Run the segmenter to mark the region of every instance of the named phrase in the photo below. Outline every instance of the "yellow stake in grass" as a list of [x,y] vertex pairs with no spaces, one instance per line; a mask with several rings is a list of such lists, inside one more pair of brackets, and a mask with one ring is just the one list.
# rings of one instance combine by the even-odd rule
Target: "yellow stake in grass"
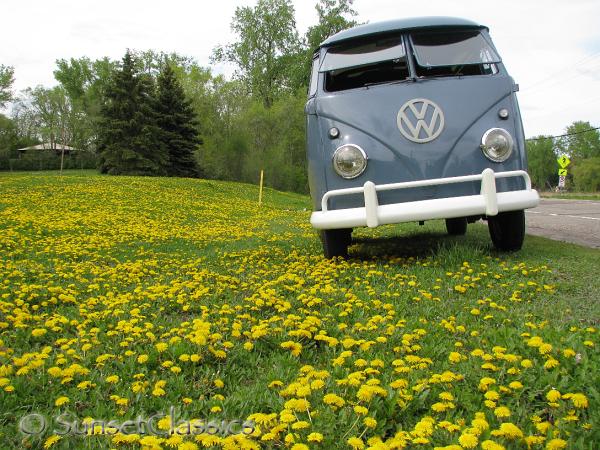
[[262,170],[261,169],[260,175],[260,179],[259,196],[259,202],[258,200],[259,207],[262,203],[263,183],[263,181],[264,171]]

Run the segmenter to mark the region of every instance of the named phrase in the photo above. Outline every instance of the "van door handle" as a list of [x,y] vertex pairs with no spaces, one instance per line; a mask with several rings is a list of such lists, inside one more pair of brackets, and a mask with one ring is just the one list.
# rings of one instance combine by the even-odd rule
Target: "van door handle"
[[304,109],[305,113],[311,115],[316,115],[316,103],[315,98],[312,98],[307,101],[307,102]]

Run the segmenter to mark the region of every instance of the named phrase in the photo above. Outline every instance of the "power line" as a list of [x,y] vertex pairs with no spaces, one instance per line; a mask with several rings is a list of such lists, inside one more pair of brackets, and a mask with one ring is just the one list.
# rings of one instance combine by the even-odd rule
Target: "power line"
[[[566,78],[573,78],[573,76],[570,72],[585,64],[595,63],[597,61],[593,61],[600,56],[600,50],[587,55],[583,58],[575,62],[561,68],[540,80],[531,86],[523,86],[524,91],[539,89],[540,87],[545,88],[549,87],[547,84],[553,85],[562,81]],[[577,72],[574,76],[580,76],[581,72]]]
[[600,129],[600,127],[596,127],[588,129],[572,133],[568,133],[560,135],[550,136],[541,137],[535,138],[531,138],[525,140],[527,141],[534,141],[548,139],[554,139],[562,137],[566,137],[581,134]]

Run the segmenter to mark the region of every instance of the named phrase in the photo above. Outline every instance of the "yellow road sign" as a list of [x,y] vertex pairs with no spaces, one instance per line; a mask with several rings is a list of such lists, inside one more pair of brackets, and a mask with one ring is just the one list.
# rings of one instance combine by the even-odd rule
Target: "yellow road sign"
[[558,175],[561,176],[567,176],[567,169],[561,168],[559,169],[558,170]]
[[565,168],[570,164],[570,160],[568,156],[564,155],[563,155],[557,159],[557,161],[561,168]]

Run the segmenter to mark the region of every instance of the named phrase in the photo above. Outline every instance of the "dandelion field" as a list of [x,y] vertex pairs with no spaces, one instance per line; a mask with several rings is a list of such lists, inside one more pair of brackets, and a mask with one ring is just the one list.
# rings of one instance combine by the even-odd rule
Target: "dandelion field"
[[[264,205],[258,208],[256,186],[203,180],[101,176],[78,171],[73,174],[0,174],[0,448],[114,449],[370,449],[435,448],[458,449],[594,449],[600,441],[600,362],[598,333],[600,252],[528,236],[523,251],[508,255],[493,251],[484,225],[470,225],[467,237],[447,237],[440,222],[355,231],[350,261],[325,261],[316,235],[309,225],[310,203],[305,196],[266,190]],[[38,436],[19,432],[20,419],[31,412],[51,418],[65,412],[85,425],[97,420],[122,422],[168,410],[172,405],[179,419],[201,423],[237,419],[254,421],[254,430],[239,434],[187,433],[167,416],[156,422],[163,435],[113,432],[92,425],[81,434],[60,435],[50,427]]]

